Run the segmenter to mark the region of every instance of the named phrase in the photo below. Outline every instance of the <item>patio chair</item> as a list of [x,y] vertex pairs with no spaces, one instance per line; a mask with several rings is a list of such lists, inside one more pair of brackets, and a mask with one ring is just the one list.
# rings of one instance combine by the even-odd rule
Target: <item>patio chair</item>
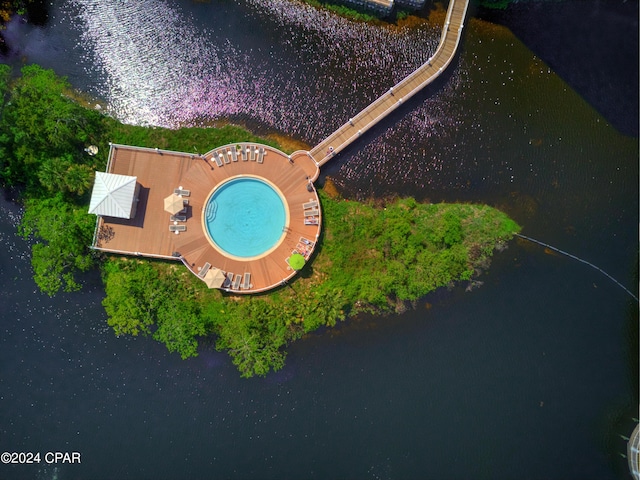
[[197,277],[203,278],[207,273],[211,267],[211,264],[208,262],[206,262],[202,268],[200,270],[197,275],[199,276]]

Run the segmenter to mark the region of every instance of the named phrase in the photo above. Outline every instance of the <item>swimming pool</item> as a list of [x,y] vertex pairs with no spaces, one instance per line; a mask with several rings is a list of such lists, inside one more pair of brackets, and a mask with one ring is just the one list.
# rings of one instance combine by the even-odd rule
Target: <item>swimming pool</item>
[[225,182],[215,188],[205,204],[203,219],[206,232],[212,244],[224,254],[245,259],[264,255],[277,246],[283,237],[288,215],[284,200],[275,187],[257,177],[240,177]]

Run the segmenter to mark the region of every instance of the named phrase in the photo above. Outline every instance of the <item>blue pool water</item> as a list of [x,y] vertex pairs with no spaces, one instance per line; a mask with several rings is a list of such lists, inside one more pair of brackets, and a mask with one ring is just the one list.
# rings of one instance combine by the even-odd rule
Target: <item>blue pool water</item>
[[227,182],[216,189],[209,199],[205,208],[205,223],[207,232],[211,240],[223,251],[233,256],[246,258],[261,255],[277,244],[283,235],[283,228],[286,222],[286,213],[282,198],[268,183],[255,178],[239,178]]

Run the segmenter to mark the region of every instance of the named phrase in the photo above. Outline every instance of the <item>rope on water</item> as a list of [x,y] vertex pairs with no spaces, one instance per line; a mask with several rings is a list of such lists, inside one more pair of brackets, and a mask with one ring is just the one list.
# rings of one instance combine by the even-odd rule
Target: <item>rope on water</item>
[[602,269],[591,263],[576,256],[540,241],[524,235],[517,233],[515,233],[516,236],[529,241],[540,245],[576,260],[580,262],[588,265],[593,268],[597,270],[607,277],[615,283],[625,291],[638,302],[640,303],[640,299],[628,289],[624,286],[618,281]]

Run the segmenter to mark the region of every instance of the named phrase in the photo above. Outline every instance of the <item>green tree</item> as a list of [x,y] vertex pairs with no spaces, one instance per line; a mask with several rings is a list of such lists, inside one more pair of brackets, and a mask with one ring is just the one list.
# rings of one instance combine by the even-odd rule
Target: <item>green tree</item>
[[105,284],[106,296],[102,303],[109,317],[107,322],[118,336],[126,334],[136,336],[141,333],[146,334],[151,332],[151,326],[155,324],[158,306],[161,301],[162,292],[157,270],[149,263],[145,261],[136,261],[125,259],[111,259],[106,262],[103,268],[103,280]]
[[76,274],[90,269],[94,263],[94,257],[88,246],[91,242],[95,220],[92,216],[88,215],[84,207],[77,207],[65,202],[60,195],[46,199],[29,199],[25,205],[25,212],[19,227],[19,233],[25,238],[32,236],[35,242],[32,247],[32,266],[34,270],[34,280],[41,290],[51,296],[62,288],[66,291],[78,290],[81,286],[76,280]]
[[0,111],[4,108],[6,97],[9,90],[9,82],[11,74],[11,66],[4,64],[0,64],[0,104],[2,107]]
[[153,335],[155,339],[164,343],[170,352],[176,352],[180,354],[182,359],[197,356],[198,337],[204,336],[210,333],[211,323],[206,316],[201,314],[200,304],[189,282],[184,277],[185,273],[177,273],[172,271],[167,275],[161,278],[160,290],[165,292],[157,309],[157,328]]
[[79,164],[75,162],[71,154],[67,153],[59,157],[43,160],[37,174],[39,180],[43,188],[50,192],[55,192],[60,191],[82,195],[89,191],[93,184],[94,174],[94,169],[89,165]]
[[[62,159],[62,163],[69,162],[76,164],[92,164],[94,160],[83,152],[87,143],[97,141],[104,129],[102,117],[98,112],[83,108],[70,98],[70,86],[66,80],[56,76],[52,70],[46,70],[34,64],[21,68],[22,76],[14,82],[0,120],[0,145],[4,152],[0,159],[0,174],[5,181],[11,184],[23,184],[37,192],[42,190],[40,168],[53,159]],[[71,168],[68,191],[79,191],[85,176],[83,170],[78,180],[78,173]],[[50,173],[44,173],[41,178],[47,178]]]
[[287,329],[281,317],[273,307],[263,300],[250,299],[234,307],[225,309],[226,314],[217,325],[216,332],[218,336],[216,342],[216,349],[227,351],[243,377],[264,376],[271,370],[276,371],[283,367],[286,353],[283,349],[287,342]]

